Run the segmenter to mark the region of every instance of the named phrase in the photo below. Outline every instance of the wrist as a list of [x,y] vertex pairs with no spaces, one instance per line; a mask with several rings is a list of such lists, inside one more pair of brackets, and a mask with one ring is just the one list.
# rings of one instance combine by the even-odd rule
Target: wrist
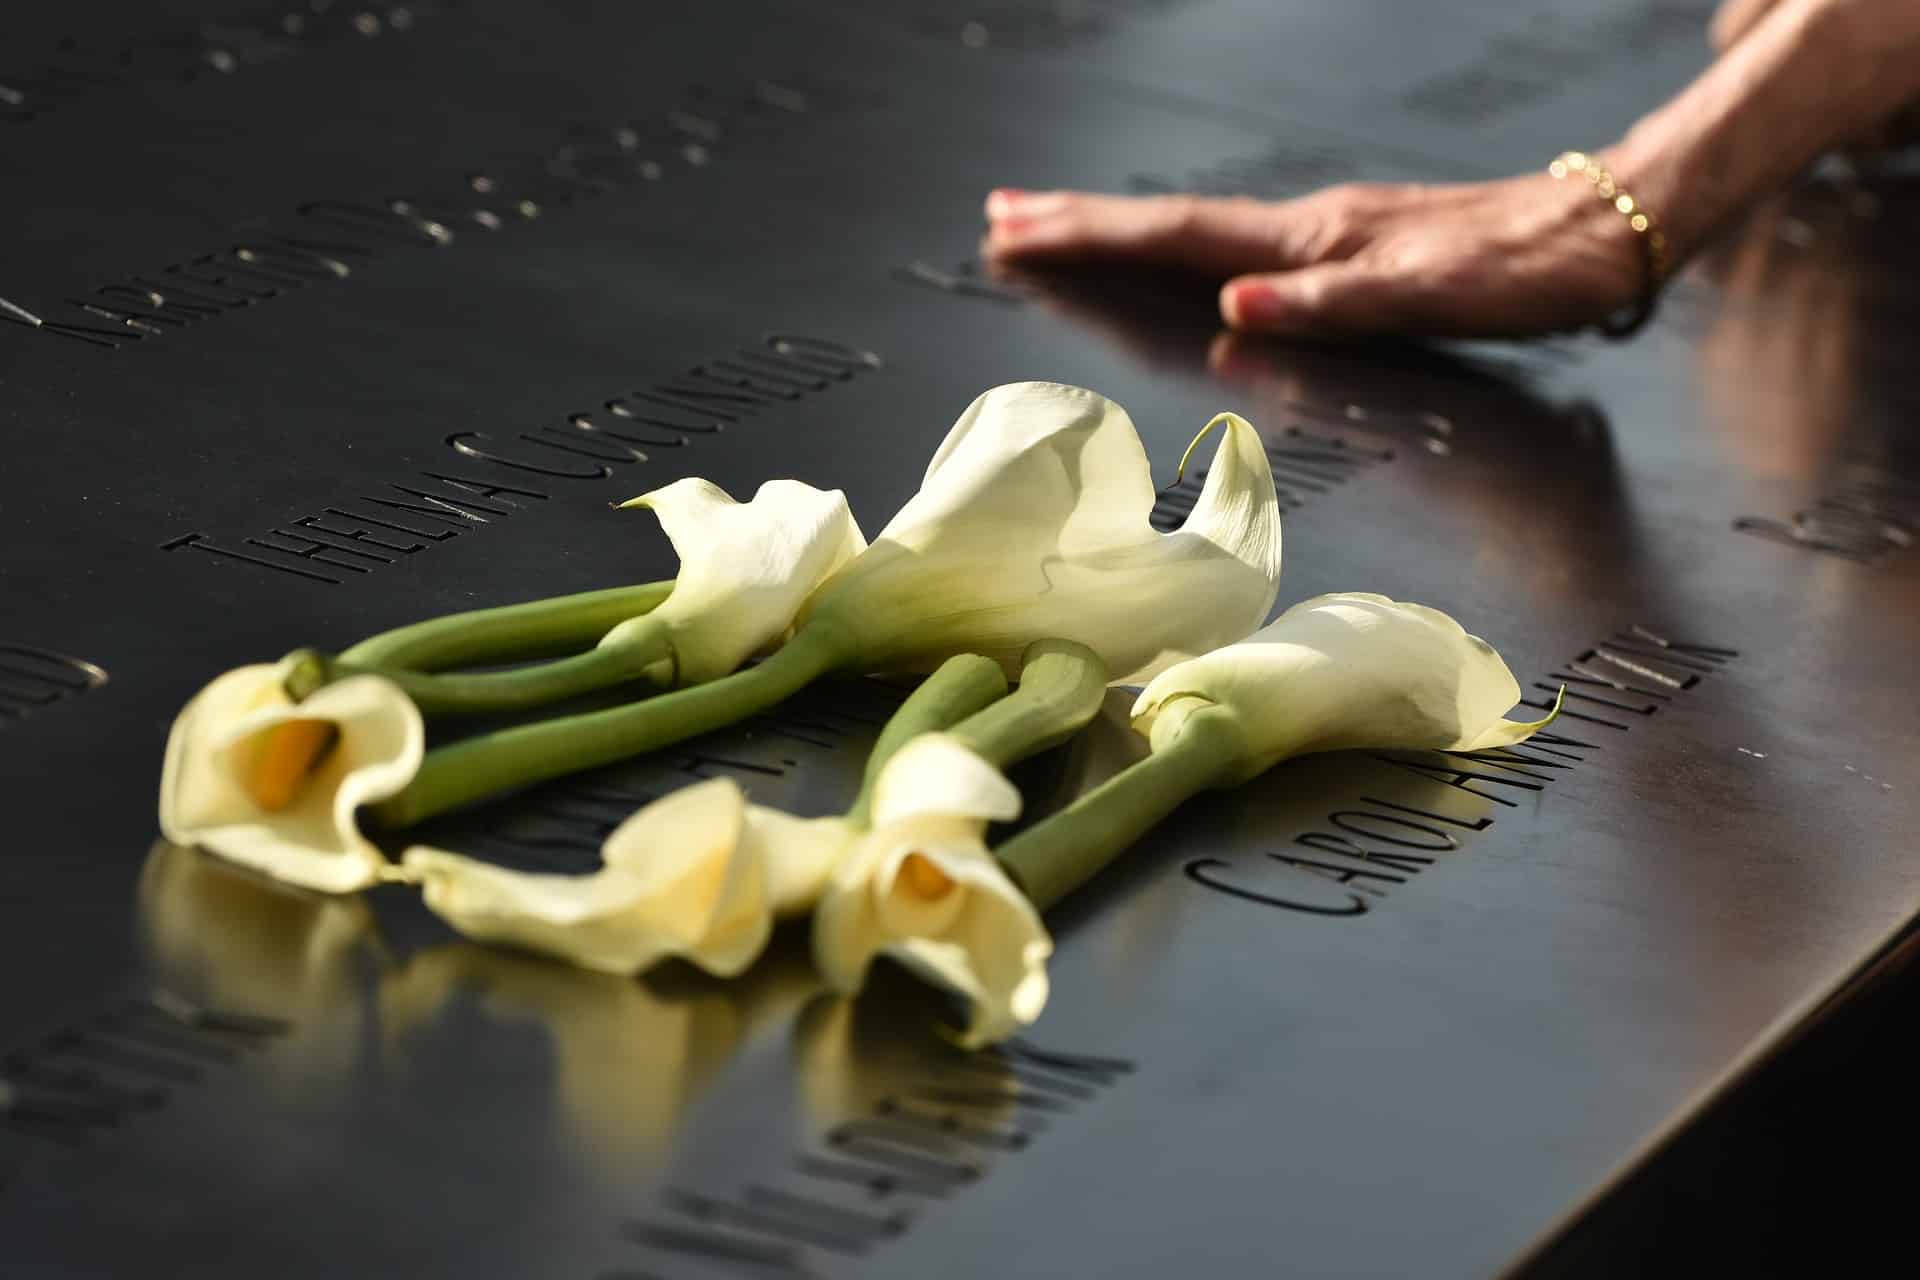
[[1622,141],[1597,153],[1618,183],[1650,215],[1664,236],[1669,279],[1701,246],[1716,227],[1744,202],[1744,195],[1736,194],[1716,170],[1699,166],[1685,141],[1657,127],[1636,127]]
[[1781,4],[1677,98],[1639,121],[1619,143],[1599,153],[1624,186],[1663,222],[1675,265],[1691,255],[1721,226],[1759,196],[1787,182],[1824,150],[1864,130],[1920,91],[1920,4],[1891,5],[1860,0],[1797,0]]
[[1671,271],[1663,233],[1638,191],[1627,186],[1599,154],[1565,151],[1548,165],[1549,186],[1558,198],[1542,205],[1550,233],[1571,268],[1577,266],[1582,304],[1577,320],[1594,324],[1607,336],[1623,337],[1635,332],[1651,313],[1659,291]]

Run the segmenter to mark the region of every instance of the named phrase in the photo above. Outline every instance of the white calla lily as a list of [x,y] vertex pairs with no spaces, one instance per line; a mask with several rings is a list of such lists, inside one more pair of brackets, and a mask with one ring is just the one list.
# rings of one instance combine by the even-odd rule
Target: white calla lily
[[784,918],[810,912],[822,897],[833,871],[849,851],[860,833],[843,815],[802,818],[771,807],[748,804],[746,826],[750,842],[767,871],[768,895],[775,916]]
[[768,941],[774,916],[809,908],[852,836],[842,819],[804,820],[748,803],[738,785],[727,779],[713,779],[677,791],[639,810],[611,833],[602,848],[603,868],[582,876],[522,872],[427,846],[411,847],[403,858],[405,873],[421,882],[427,905],[460,932],[476,940],[509,943],[598,971],[631,975],[677,955],[718,976],[734,976],[750,966]]
[[1359,748],[1483,749],[1520,742],[1551,723],[1558,709],[1534,723],[1503,719],[1522,692],[1500,656],[1441,611],[1371,594],[1339,593],[1305,600],[1244,640],[1167,669],[1145,687],[1132,710],[1134,727],[1149,736],[1153,751],[1059,811],[1000,845],[995,854],[1035,903],[1048,908],[1081,885],[1194,794],[1244,783],[1292,755]]
[[[1085,389],[1034,382],[995,387],[969,406],[936,452],[920,489],[878,538],[819,585],[787,629],[781,608],[765,612],[759,636],[791,630],[766,661],[700,685],[683,666],[680,689],[626,706],[516,727],[435,750],[412,787],[382,808],[383,821],[402,827],[502,790],[658,749],[767,709],[833,670],[931,670],[947,657],[984,655],[1013,675],[1033,642],[1050,639],[1087,648],[1104,666],[1109,684],[1138,684],[1170,665],[1246,635],[1271,609],[1282,559],[1278,501],[1264,447],[1250,424],[1230,413],[1207,424],[1227,426],[1201,493],[1183,526],[1163,535],[1150,524],[1155,495],[1145,450],[1121,407]],[[666,648],[662,618],[674,619],[678,586],[664,605],[609,632],[602,644],[620,678],[650,670]],[[712,582],[754,581],[715,557]],[[691,525],[682,538],[690,565],[707,532]],[[698,646],[691,630],[675,647],[684,662]],[[709,503],[709,517],[732,509]],[[595,680],[608,672],[588,661]]]
[[924,667],[954,653],[984,653],[1013,672],[1026,645],[1041,637],[1088,645],[1104,659],[1114,683],[1139,683],[1167,666],[1245,635],[1266,616],[1276,594],[1282,547],[1277,498],[1266,453],[1254,428],[1234,414],[1220,415],[1227,427],[1196,505],[1180,529],[1162,535],[1149,522],[1156,494],[1146,453],[1125,410],[1092,391],[1053,383],[1029,382],[996,387],[977,398],[957,421],[929,465],[920,490],[896,515],[874,543],[820,588],[801,620],[830,619],[857,637],[860,658],[872,668]]
[[418,771],[424,754],[424,727],[418,710],[393,682],[373,675],[354,676],[329,685],[296,705],[284,689],[288,663],[245,666],[222,674],[192,699],[175,719],[166,748],[159,798],[159,821],[165,836],[176,844],[197,845],[284,882],[329,893],[355,892],[392,875],[393,868],[357,827],[356,809],[398,793]]
[[885,765],[875,788],[872,827],[836,869],[814,916],[815,961],[829,983],[843,992],[858,990],[875,955],[890,954],[927,979],[967,997],[973,1010],[964,1041],[971,1047],[1002,1039],[1037,1019],[1049,995],[1045,963],[1054,948],[1036,910],[1001,869],[983,842],[988,823],[1016,817],[1020,795],[995,768],[951,737],[933,733],[912,740]]
[[[732,672],[748,657],[785,636],[808,595],[867,546],[841,490],[824,491],[791,479],[763,483],[751,501],[742,504],[705,479],[685,478],[620,505],[652,509],[681,560],[672,593],[656,610],[623,626],[639,629],[665,628],[674,657],[677,684],[698,684]],[[607,639],[617,644],[618,627]]]
[[1522,697],[1519,685],[1497,652],[1442,611],[1367,593],[1334,593],[1302,601],[1244,640],[1168,669],[1145,687],[1131,712],[1136,729],[1151,734],[1157,748],[1187,715],[1209,706],[1232,710],[1250,753],[1240,772],[1247,778],[1294,754],[1355,748],[1414,748],[1476,750],[1520,742],[1551,721],[1520,722],[1502,718]]

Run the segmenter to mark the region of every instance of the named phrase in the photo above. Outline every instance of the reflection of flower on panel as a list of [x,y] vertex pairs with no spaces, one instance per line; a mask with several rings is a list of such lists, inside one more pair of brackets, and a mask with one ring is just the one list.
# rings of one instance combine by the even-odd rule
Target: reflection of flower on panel
[[975,1126],[1005,1125],[1016,1109],[1017,1081],[997,1052],[964,1052],[941,1036],[923,991],[913,990],[906,981],[880,981],[858,999],[842,994],[823,995],[810,1003],[793,1022],[792,1060],[808,1122],[818,1130],[884,1113],[888,1105],[919,1105],[926,1111],[951,1111]]
[[744,1030],[741,1011],[726,989],[718,987],[668,998],[633,980],[566,968],[541,959],[457,942],[418,953],[382,980],[378,996],[387,1054],[402,1066],[433,1038],[436,1026],[456,1007],[470,1003],[490,1025],[489,1035],[511,1035],[516,1028],[537,1030],[552,1067],[553,1108],[571,1130],[569,1143],[611,1161],[645,1161],[668,1149],[690,1103],[732,1054]]
[[380,939],[364,899],[321,896],[275,884],[196,851],[159,843],[142,869],[139,891],[139,932],[162,989],[223,1012],[274,1017],[290,1024],[284,1049],[259,1060],[260,1078],[312,1100],[315,1086],[349,1081],[375,1050],[401,1068],[455,1000],[470,999],[492,1020],[539,1028],[552,1056],[557,1100],[585,1146],[614,1158],[653,1155],[670,1139],[683,1107],[728,1058],[752,1018],[795,1002],[795,992],[766,981],[682,989],[663,996],[643,984],[572,970],[530,957],[455,942],[399,960]]
[[161,842],[154,845],[141,870],[137,896],[137,930],[160,987],[196,1004],[225,1012],[273,1017],[289,1022],[293,1051],[271,1057],[277,1078],[292,1076],[294,1085],[343,1075],[357,1056],[372,983],[390,959],[376,932],[373,912],[362,898],[324,896],[283,886],[195,850]]

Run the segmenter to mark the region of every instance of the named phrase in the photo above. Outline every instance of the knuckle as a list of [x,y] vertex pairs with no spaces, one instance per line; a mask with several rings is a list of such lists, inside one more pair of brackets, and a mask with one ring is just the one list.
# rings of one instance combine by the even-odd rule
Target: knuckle
[[1378,205],[1377,188],[1369,184],[1354,183],[1332,187],[1297,203],[1290,218],[1291,226],[1286,237],[1286,247],[1308,260],[1318,261],[1350,255],[1369,240]]
[[1334,294],[1332,283],[1324,278],[1308,278],[1297,281],[1293,287],[1293,296],[1296,306],[1307,313],[1318,314],[1326,310]]
[[1402,241],[1391,241],[1374,248],[1368,255],[1369,266],[1388,277],[1401,277],[1417,275],[1433,275],[1441,285],[1453,282],[1473,271],[1472,265],[1462,259],[1443,255],[1437,264],[1429,263],[1424,252],[1418,244]]
[[1323,208],[1301,210],[1288,230],[1287,245],[1296,255],[1310,261],[1321,261],[1335,257],[1360,234],[1358,218],[1352,211],[1337,204],[1331,204]]
[[1387,188],[1378,183],[1351,182],[1337,185],[1328,189],[1324,194],[1330,205],[1352,214],[1358,214],[1376,207],[1382,202],[1382,197]]
[[1361,235],[1362,217],[1350,207],[1335,207],[1317,221],[1315,240],[1313,246],[1317,256],[1332,256],[1353,243]]
[[1428,189],[1422,185],[1370,182],[1353,182],[1331,188],[1325,193],[1330,205],[1354,220],[1376,219],[1424,202]]

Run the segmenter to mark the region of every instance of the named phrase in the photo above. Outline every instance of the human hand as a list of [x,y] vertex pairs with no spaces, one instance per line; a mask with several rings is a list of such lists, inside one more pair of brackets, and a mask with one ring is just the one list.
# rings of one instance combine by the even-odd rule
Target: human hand
[[1293,335],[1334,336],[1378,335],[1509,336],[1572,329],[1603,320],[1636,302],[1645,287],[1644,250],[1622,216],[1596,198],[1587,184],[1538,175],[1491,182],[1442,186],[1360,184],[1336,187],[1283,203],[1173,196],[1134,198],[1071,192],[994,191],[986,201],[989,229],[982,250],[990,260],[1029,263],[1101,261],[1180,267],[1228,280],[1219,293],[1222,317],[1234,329]]
[[[1709,25],[1710,38],[1716,51],[1723,55],[1752,32],[1767,17],[1783,7],[1791,8],[1807,4],[1810,0],[1722,0]],[[1910,102],[1885,119],[1845,139],[1843,145],[1850,151],[1867,152],[1906,147],[1920,143],[1920,102]]]
[[1723,0],[1709,23],[1709,34],[1715,50],[1724,53],[1779,4],[1779,0]]

